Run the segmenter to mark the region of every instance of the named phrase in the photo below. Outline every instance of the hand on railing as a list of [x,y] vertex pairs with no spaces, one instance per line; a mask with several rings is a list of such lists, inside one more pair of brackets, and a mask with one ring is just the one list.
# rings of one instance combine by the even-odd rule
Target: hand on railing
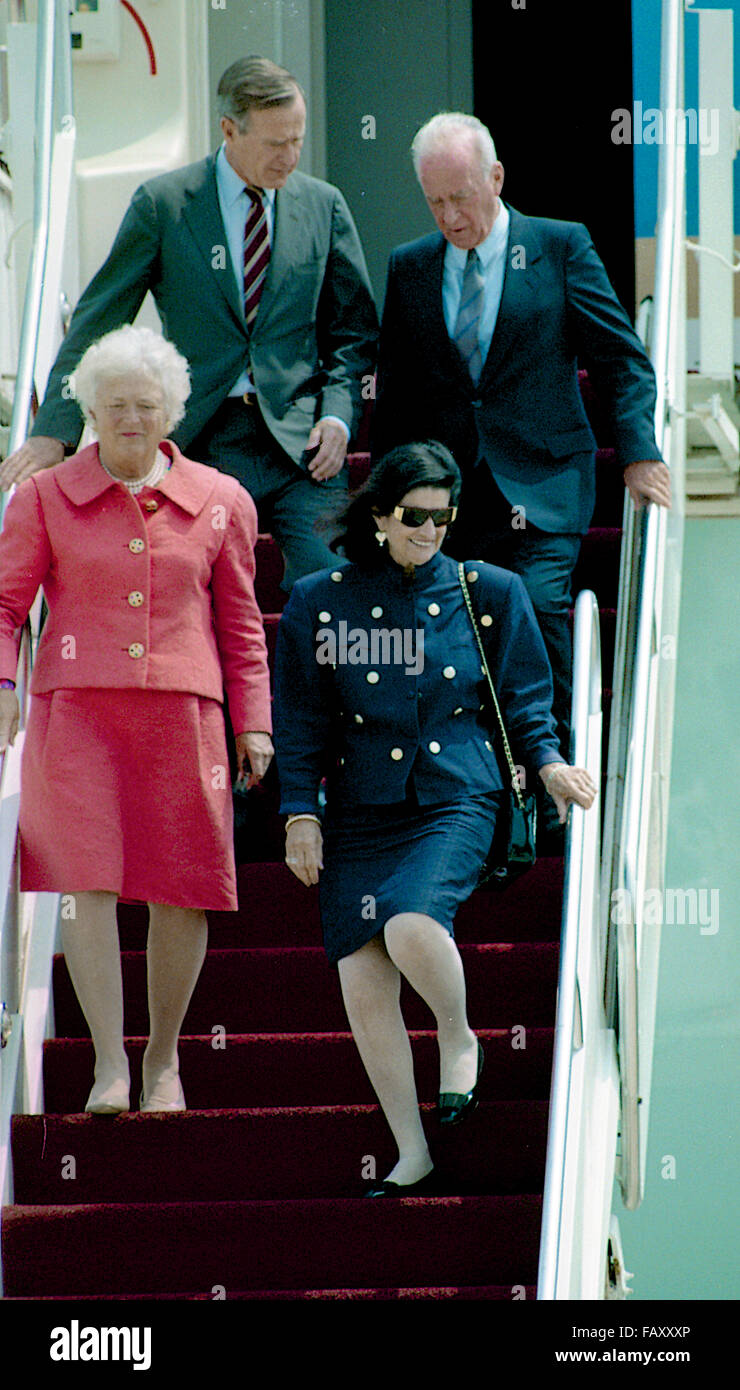
[[0,753],[4,752],[8,746],[13,744],[19,727],[20,715],[19,701],[15,691],[8,689],[0,689]]
[[36,472],[54,465],[62,461],[65,453],[64,444],[56,439],[40,435],[31,437],[3,461],[0,467],[0,489],[7,490],[13,485],[21,482]]
[[670,509],[671,499],[670,472],[664,462],[656,460],[634,462],[624,469],[624,478],[625,484],[636,507],[640,507],[647,502],[652,502]]
[[565,824],[569,805],[575,803],[587,809],[592,805],[597,790],[587,770],[564,763],[553,763],[545,765],[539,769],[539,774],[543,781],[545,788],[556,804],[560,822]]

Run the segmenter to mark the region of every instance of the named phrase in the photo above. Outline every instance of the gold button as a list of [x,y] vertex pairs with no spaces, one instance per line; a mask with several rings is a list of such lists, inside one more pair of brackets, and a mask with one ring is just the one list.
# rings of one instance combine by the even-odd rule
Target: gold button
[[331,615],[327,610],[323,610],[318,613],[318,618],[323,624],[331,620]]
[[143,508],[149,512],[154,512],[158,510],[159,504],[155,498],[150,498],[143,501]]
[[443,676],[448,679],[454,678],[456,674],[456,668],[450,664],[443,669]]
[[436,741],[431,741],[428,746],[429,750],[432,754],[438,754],[441,750],[441,745]]
[[340,571],[333,571],[330,576],[333,581],[338,583],[342,581],[343,576]]
[[140,643],[136,642],[131,644],[128,649],[128,653],[130,657],[136,659],[141,658],[144,654],[144,646]]
[[377,605],[371,609],[371,614],[374,618],[378,618],[382,616],[383,610],[381,606]]
[[393,760],[399,761],[403,758],[404,754],[402,749],[397,747],[392,749],[390,755]]
[[454,715],[458,715],[462,713],[463,711],[463,707],[457,707],[453,712]]
[[144,596],[142,592],[137,590],[129,592],[127,599],[130,606],[135,607],[141,606],[144,601]]
[[486,740],[485,743],[486,748],[490,751],[492,751],[492,746],[489,740]]
[[487,614],[483,614],[480,621],[482,626],[487,627],[491,626],[493,621],[491,615]]
[[427,612],[432,616],[438,616],[440,613],[440,606],[435,602],[431,602],[428,606]]
[[363,717],[359,714],[357,712],[354,717],[355,722],[360,725],[364,723]]
[[367,672],[366,678],[367,682],[373,684],[378,683],[380,678],[378,672],[374,671]]
[[475,570],[471,570],[466,577],[469,583],[473,583],[477,581],[479,577],[479,573]]
[[137,537],[130,540],[129,543],[129,548],[131,552],[137,554],[142,552],[145,547],[145,543],[143,539]]

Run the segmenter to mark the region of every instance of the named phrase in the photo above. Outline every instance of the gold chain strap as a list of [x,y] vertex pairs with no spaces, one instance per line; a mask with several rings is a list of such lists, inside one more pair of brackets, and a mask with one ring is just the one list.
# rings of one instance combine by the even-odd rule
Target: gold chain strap
[[516,771],[498,701],[490,673],[484,649],[478,628],[467,585],[464,565],[461,561],[458,565],[458,574],[469,616],[475,635],[495,709],[500,729],[506,757],[511,777],[511,786],[516,796],[520,810],[524,811],[524,804],[518,782]]

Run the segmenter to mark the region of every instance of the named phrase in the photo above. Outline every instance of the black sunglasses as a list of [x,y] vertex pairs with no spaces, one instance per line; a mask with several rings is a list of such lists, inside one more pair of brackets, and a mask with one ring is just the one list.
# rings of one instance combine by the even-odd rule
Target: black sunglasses
[[404,525],[410,528],[420,528],[430,516],[436,528],[445,526],[453,522],[457,514],[457,506],[432,509],[419,507],[396,505],[393,510],[393,515]]

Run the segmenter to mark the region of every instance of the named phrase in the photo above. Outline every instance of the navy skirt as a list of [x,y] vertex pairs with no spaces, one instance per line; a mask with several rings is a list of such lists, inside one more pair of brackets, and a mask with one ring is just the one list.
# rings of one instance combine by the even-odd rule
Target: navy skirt
[[472,894],[491,843],[501,792],[494,792],[421,807],[413,796],[402,803],[358,806],[327,814],[324,826],[323,847],[324,868],[319,878],[319,897],[324,944],[330,965],[351,954],[380,933],[391,917],[404,911],[428,915],[452,933],[456,910]]

